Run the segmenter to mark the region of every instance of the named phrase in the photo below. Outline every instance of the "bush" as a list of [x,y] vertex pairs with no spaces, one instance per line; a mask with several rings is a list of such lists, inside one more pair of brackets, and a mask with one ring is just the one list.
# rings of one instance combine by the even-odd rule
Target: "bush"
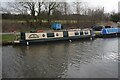
[[116,22],[120,21],[120,13],[116,14],[114,14],[110,16],[110,20],[114,22]]

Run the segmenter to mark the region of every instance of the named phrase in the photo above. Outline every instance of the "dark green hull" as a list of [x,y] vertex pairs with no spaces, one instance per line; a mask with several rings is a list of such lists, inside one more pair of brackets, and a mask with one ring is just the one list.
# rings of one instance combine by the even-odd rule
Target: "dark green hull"
[[120,37],[120,33],[117,33],[117,37]]
[[90,40],[92,38],[93,40],[93,37],[89,36],[77,36],[73,37],[69,37],[57,38],[49,38],[45,39],[31,40],[26,40],[20,41],[20,44],[18,45],[26,45],[37,44],[41,43],[39,44],[43,43],[54,42],[54,43],[57,42],[67,41],[70,42],[78,40]]
[[100,34],[95,36],[95,38],[111,38],[116,37],[120,37],[120,34],[114,33],[112,34]]

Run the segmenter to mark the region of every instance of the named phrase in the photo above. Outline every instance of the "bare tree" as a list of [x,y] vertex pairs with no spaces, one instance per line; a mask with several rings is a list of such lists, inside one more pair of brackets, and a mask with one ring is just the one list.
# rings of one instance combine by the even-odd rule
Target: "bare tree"
[[11,14],[10,10],[7,8],[3,8],[5,7],[0,6],[0,13],[6,13]]
[[16,14],[28,14],[27,11],[27,10],[23,5],[22,7],[22,3],[18,2],[7,2],[7,8],[5,9],[8,9],[11,13]]
[[90,20],[95,24],[97,22],[103,21],[104,20],[109,18],[105,15],[104,10],[104,6],[103,8],[99,8],[91,9],[89,7],[88,12],[88,16],[92,17],[91,18]]
[[30,10],[30,15],[33,16],[35,16],[35,11],[36,13],[35,8],[36,3],[34,2],[19,2],[20,5],[24,7],[22,8],[26,8],[29,12]]
[[80,21],[80,14],[82,14],[81,11],[82,11],[81,6],[81,2],[73,2],[75,11],[76,13],[76,17],[77,23],[77,27],[79,27]]
[[50,20],[50,15],[51,15],[53,10],[57,8],[59,5],[59,3],[55,2],[46,2],[45,5],[45,9],[47,10],[48,14],[48,22],[49,26],[51,21]]
[[[18,11],[19,13],[23,13],[24,15],[24,12],[30,12],[31,17],[32,16],[35,16],[36,11],[39,15],[41,11],[41,9],[42,3],[40,2],[36,3],[38,2],[8,2],[8,7],[14,10],[14,11]],[[38,7],[38,9],[38,10],[35,9]],[[37,3],[38,5],[37,7]]]
[[57,7],[57,11],[58,10],[64,15],[72,14],[72,11],[70,10],[71,8],[69,3],[67,2],[59,2],[59,7]]
[[82,2],[74,2],[76,13],[77,14],[81,14],[82,10]]
[[67,2],[63,2],[63,7],[64,13],[66,16],[69,12],[69,6]]
[[39,14],[36,15],[40,16],[41,15],[42,7],[44,4],[44,2],[42,1],[40,2],[38,2],[38,9],[37,13]]
[[88,15],[88,5],[87,7],[88,3],[84,2],[83,5],[83,10],[82,8],[83,12],[83,15]]

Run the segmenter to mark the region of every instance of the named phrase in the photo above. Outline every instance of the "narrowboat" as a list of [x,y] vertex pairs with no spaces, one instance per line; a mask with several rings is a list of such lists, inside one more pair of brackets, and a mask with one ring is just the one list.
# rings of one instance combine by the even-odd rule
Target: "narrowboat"
[[102,28],[102,33],[101,34],[103,38],[106,37],[117,37],[118,31],[119,28],[104,28],[103,30]]
[[79,39],[84,39],[88,38],[89,39],[93,39],[94,37],[93,31],[90,29],[82,29],[84,30],[78,29],[71,29],[67,30],[60,30],[54,31],[56,30],[52,31],[49,31],[45,32],[47,31],[37,32],[21,32],[20,36],[20,40],[18,41],[14,41],[15,44],[21,44],[22,46],[22,44],[26,45],[30,45],[36,43],[51,42],[52,40],[52,42],[64,40],[68,40],[69,41]]
[[101,36],[102,32],[102,30],[104,26],[103,26],[96,25],[92,27],[93,31],[95,35],[95,38],[102,38],[102,34]]
[[110,26],[97,26],[93,27],[93,30],[96,38],[103,38],[114,37],[118,37],[120,33],[120,29],[118,28],[114,28]]
[[117,38],[118,37],[120,37],[120,28],[118,28]]

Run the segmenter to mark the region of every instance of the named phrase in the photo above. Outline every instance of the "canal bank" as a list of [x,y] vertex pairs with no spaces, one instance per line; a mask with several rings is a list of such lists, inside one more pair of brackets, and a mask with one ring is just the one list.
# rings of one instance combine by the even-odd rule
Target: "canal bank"
[[[39,44],[50,43],[54,43],[59,42],[57,43],[62,42],[67,42],[80,41],[85,41],[83,40],[87,41],[85,40],[91,40],[89,37],[87,38],[80,38],[76,39],[78,38],[74,39],[70,39],[60,40],[55,39],[57,40],[46,41],[42,41],[40,42],[38,41],[37,43],[33,43],[31,44],[36,44],[34,45]],[[107,35],[101,35],[99,34],[100,35],[95,35],[92,40],[99,38],[119,38],[120,36],[120,32],[119,34],[115,35],[117,34]],[[4,39],[2,43],[0,43],[0,45],[5,46],[16,45],[20,45],[19,41],[15,42],[13,41],[15,40],[9,41],[4,41]]]

